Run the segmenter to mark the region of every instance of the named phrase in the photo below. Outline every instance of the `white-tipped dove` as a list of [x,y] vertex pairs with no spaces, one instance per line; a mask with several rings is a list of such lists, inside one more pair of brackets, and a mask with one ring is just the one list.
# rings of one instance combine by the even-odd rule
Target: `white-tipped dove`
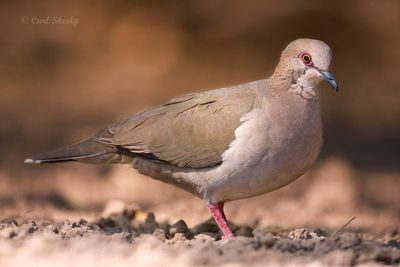
[[224,202],[256,196],[278,189],[294,181],[311,168],[318,156],[322,142],[322,135],[318,85],[321,80],[326,80],[337,92],[338,86],[332,74],[328,71],[331,59],[331,49],[323,41],[308,39],[298,39],[289,44],[282,53],[279,62],[271,78],[204,92],[188,94],[172,99],[163,105],[141,112],[101,130],[96,134],[77,144],[46,153],[27,159],[25,163],[48,163],[74,161],[93,163],[128,163],[133,165],[140,173],[187,190],[205,201],[213,217],[225,237],[233,235],[228,226],[223,209]]

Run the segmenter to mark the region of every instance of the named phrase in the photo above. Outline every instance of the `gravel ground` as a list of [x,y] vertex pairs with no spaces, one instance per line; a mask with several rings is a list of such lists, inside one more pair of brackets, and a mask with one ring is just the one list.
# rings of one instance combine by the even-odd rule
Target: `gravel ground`
[[295,266],[321,266],[354,265],[375,266],[400,264],[400,232],[397,228],[374,236],[365,231],[348,228],[342,229],[338,232],[319,229],[295,229],[290,230],[270,227],[261,229],[244,226],[231,225],[238,238],[232,239],[222,239],[215,224],[211,219],[189,229],[183,219],[171,224],[157,222],[154,214],[125,208],[122,212],[105,211],[108,215],[89,222],[82,219],[78,221],[38,221],[22,219],[5,219],[0,224],[0,266],[43,266],[79,266],[150,266],[159,266],[173,262],[174,266],[274,266],[278,265]]

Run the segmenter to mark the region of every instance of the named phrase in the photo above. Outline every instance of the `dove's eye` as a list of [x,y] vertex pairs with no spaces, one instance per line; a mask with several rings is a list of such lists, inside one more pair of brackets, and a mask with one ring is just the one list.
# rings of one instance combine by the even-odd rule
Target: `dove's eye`
[[312,58],[310,54],[306,52],[302,52],[299,56],[300,58],[306,66],[311,66],[313,65]]

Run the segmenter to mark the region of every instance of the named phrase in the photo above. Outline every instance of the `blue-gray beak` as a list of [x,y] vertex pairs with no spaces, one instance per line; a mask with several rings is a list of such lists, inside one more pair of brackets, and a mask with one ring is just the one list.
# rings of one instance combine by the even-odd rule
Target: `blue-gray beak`
[[327,81],[330,86],[337,92],[338,92],[339,88],[337,83],[335,79],[333,74],[330,72],[326,70],[322,70],[318,68],[316,68],[316,69],[321,75],[325,81]]

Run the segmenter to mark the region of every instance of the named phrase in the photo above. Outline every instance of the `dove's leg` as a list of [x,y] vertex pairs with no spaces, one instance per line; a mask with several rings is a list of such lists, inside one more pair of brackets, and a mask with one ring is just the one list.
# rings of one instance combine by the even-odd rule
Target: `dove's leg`
[[224,212],[224,202],[219,202],[218,205],[219,208],[225,220],[226,220],[226,216]]
[[223,234],[223,238],[229,237],[233,237],[234,236],[232,232],[229,228],[223,209],[224,203],[221,202],[217,204],[210,203],[209,202],[208,207],[213,217]]

